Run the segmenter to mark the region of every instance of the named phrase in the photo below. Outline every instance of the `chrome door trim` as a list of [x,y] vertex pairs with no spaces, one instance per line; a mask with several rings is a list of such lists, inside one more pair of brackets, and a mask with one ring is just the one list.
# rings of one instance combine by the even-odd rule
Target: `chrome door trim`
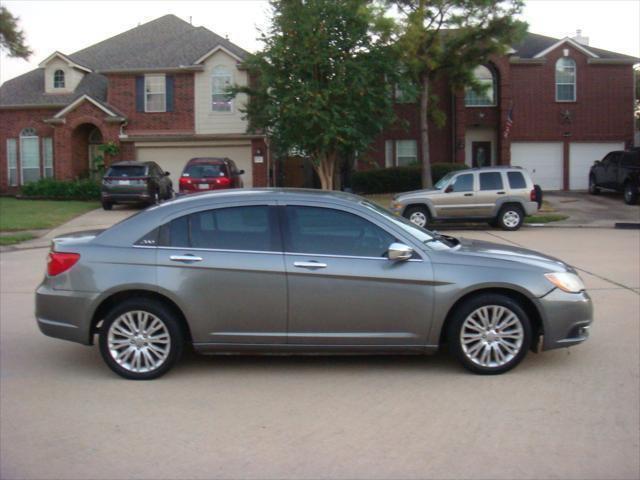
[[172,255],[168,258],[172,261],[181,262],[199,262],[203,260],[203,258],[198,256],[187,254],[185,255]]
[[310,269],[319,269],[326,268],[328,264],[314,261],[302,262],[295,261],[294,264],[293,262],[294,267]]

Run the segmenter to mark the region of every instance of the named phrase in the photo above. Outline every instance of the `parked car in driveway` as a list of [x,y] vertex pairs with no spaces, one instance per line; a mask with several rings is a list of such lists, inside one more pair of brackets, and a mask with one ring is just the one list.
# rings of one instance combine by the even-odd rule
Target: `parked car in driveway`
[[590,170],[589,177],[589,192],[594,195],[600,193],[600,188],[615,190],[623,193],[625,204],[634,205],[638,202],[640,191],[640,148],[636,148],[628,151],[614,151],[609,153],[600,161],[596,161]]
[[162,170],[159,165],[153,162],[122,161],[111,165],[106,172],[102,180],[101,195],[102,206],[106,210],[111,210],[114,204],[121,203],[133,203],[156,204],[163,200],[172,198],[174,193],[171,179],[169,177],[169,173]]
[[179,181],[179,193],[192,193],[201,191],[240,188],[244,186],[241,176],[245,171],[238,169],[234,161],[228,158],[193,158],[186,164]]
[[152,379],[165,373],[177,362],[186,341],[203,354],[242,353],[327,354],[432,353],[445,343],[464,366],[477,374],[503,373],[517,365],[531,348],[545,350],[578,344],[588,337],[593,305],[576,270],[560,260],[522,248],[440,235],[422,228],[362,198],[349,194],[308,190],[252,189],[193,194],[147,209],[106,230],[81,232],[56,238],[49,256],[47,272],[36,292],[36,320],[43,334],[88,345],[97,337],[103,359],[113,371],[128,379]]
[[517,230],[522,226],[525,216],[534,214],[542,203],[542,191],[539,186],[534,185],[527,171],[518,167],[484,167],[450,172],[435,184],[434,188],[401,193],[394,196],[391,205],[392,211],[407,218],[419,227],[426,227],[434,222],[447,221],[486,221],[505,230]]

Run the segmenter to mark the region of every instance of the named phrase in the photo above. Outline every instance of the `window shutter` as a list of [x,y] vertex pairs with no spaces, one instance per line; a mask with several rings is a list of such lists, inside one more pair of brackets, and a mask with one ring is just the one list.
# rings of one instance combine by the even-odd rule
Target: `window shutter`
[[144,85],[145,85],[144,76],[136,76],[136,108],[137,112],[145,112]]
[[174,112],[174,75],[167,75],[165,79],[166,97],[166,112]]

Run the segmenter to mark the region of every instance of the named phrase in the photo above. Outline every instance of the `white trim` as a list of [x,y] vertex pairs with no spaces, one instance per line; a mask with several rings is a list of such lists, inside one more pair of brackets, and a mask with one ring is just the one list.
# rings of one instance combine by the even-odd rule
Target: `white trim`
[[106,113],[112,116],[117,117],[118,115],[105,107],[100,103],[88,95],[84,94],[73,102],[57,113],[53,118],[60,118],[70,111],[74,109],[81,103],[85,100],[87,100]]
[[552,51],[564,43],[568,43],[575,48],[585,54],[593,58],[599,58],[599,56],[589,50],[582,45],[568,37],[565,37],[532,57],[533,59],[544,57],[548,53]]
[[65,55],[58,51],[56,51],[37,65],[42,68],[46,66],[46,64],[50,62],[54,57],[58,57],[64,61],[70,66],[89,73],[93,71],[89,68],[81,65],[75,62]]
[[222,45],[218,45],[205,54],[194,62],[195,65],[199,64],[203,62],[216,52],[221,50],[233,58],[239,61],[239,62],[243,62],[245,60],[240,57],[234,54],[229,50]]

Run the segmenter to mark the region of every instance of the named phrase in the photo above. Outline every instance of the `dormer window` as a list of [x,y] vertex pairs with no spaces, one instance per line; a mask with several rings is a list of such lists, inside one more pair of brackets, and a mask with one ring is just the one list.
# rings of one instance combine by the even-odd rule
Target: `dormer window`
[[59,69],[54,72],[53,80],[53,84],[54,88],[65,88],[65,73],[64,71]]

